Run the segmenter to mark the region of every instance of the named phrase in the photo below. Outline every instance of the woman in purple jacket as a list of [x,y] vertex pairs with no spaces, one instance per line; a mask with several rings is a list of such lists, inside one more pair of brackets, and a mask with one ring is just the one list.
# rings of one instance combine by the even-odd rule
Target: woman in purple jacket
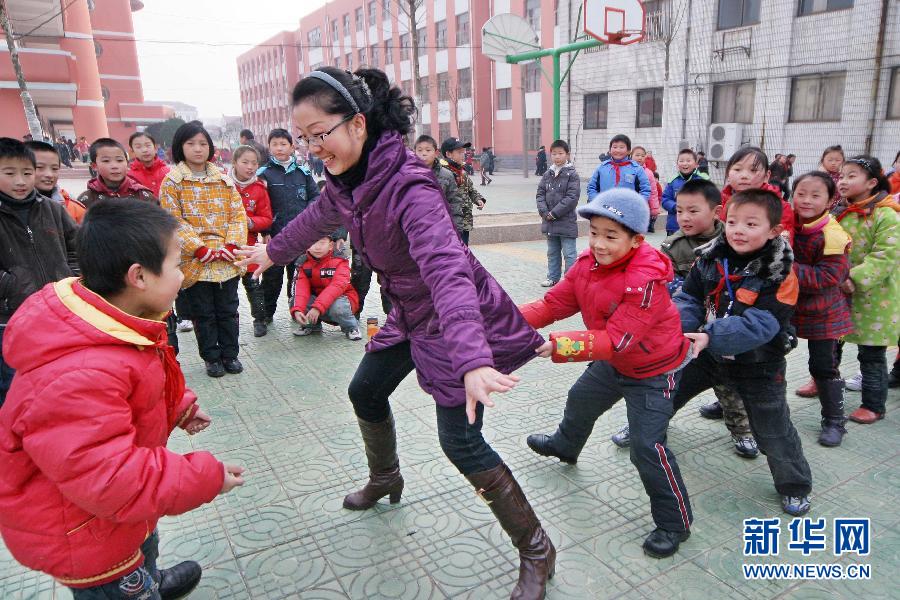
[[509,374],[533,358],[544,339],[527,324],[513,301],[460,241],[435,176],[403,144],[403,137],[413,130],[414,103],[379,70],[361,69],[354,74],[325,66],[300,81],[293,90],[293,117],[311,154],[325,161],[327,184],[318,201],[312,204],[266,246],[245,247],[243,264],[259,263],[257,273],[274,264],[286,264],[339,226],[347,227],[356,250],[378,275],[383,291],[395,306],[384,326],[370,342],[348,390],[364,440],[370,475],[367,485],[343,499],[345,509],[366,510],[386,495],[392,504],[399,501],[404,484],[396,451],[396,433],[388,397],[413,369],[422,388],[435,398],[439,439],[445,454],[483,497],[520,552],[520,571],[512,598],[543,598],[546,582],[555,570],[555,549],[508,467],[481,435],[484,405],[493,406],[488,394],[511,390],[519,378]]

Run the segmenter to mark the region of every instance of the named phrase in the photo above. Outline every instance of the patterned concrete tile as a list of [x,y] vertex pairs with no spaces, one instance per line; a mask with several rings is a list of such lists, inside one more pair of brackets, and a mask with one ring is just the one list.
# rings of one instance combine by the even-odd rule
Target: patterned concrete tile
[[333,580],[335,576],[312,537],[306,537],[242,557],[238,560],[248,588],[255,597],[271,599],[288,598],[295,598],[297,594]]

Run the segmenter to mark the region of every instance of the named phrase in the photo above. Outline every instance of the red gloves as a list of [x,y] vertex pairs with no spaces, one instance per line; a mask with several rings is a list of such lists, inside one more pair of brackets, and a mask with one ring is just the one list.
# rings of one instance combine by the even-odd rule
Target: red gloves
[[203,264],[207,264],[217,260],[228,262],[233,262],[238,259],[234,253],[238,248],[235,244],[226,244],[225,248],[218,250],[212,250],[206,246],[202,246],[195,251],[194,256]]
[[589,361],[600,360],[609,360],[613,354],[613,348],[606,331],[592,331],[555,332],[550,334],[550,339],[553,349],[551,357],[552,361],[558,363]]

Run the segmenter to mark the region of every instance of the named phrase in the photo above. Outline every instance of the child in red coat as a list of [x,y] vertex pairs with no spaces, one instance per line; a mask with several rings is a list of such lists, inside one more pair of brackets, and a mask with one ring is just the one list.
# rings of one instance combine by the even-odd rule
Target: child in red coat
[[848,298],[839,287],[849,276],[849,236],[829,211],[836,188],[832,179],[826,172],[810,172],[798,178],[793,185],[793,199],[796,216],[793,269],[799,280],[800,292],[792,319],[798,337],[808,339],[809,369],[813,379],[812,389],[818,394],[821,403],[822,430],[818,440],[822,446],[839,446],[846,431],[843,401],[844,384],[839,371],[839,339],[853,331]]
[[0,416],[0,530],[8,550],[22,565],[47,573],[74,591],[75,598],[173,598],[186,596],[200,581],[201,567],[189,560],[169,569],[157,569],[158,544],[157,523],[162,516],[183,514],[242,484],[241,467],[224,465],[205,450],[181,455],[165,448],[175,426],[194,434],[208,427],[211,419],[198,408],[196,396],[189,390],[168,339],[163,316],[168,313],[182,282],[180,242],[176,236],[177,220],[151,202],[116,198],[97,201],[86,215],[77,239],[82,276],[51,283],[25,301],[9,322],[4,341],[5,357],[18,370]]
[[575,464],[598,418],[624,396],[631,433],[631,458],[639,472],[651,504],[651,511],[656,527],[643,544],[645,554],[659,558],[675,554],[680,543],[689,537],[692,516],[688,495],[673,453],[666,446],[666,433],[673,410],[672,397],[683,367],[689,360],[689,341],[682,334],[679,316],[665,285],[674,278],[669,258],[645,242],[641,233],[647,231],[650,216],[647,201],[631,189],[613,188],[599,194],[577,212],[590,220],[590,249],[583,253],[564,279],[547,293],[545,299],[522,306],[522,312],[533,327],[539,328],[581,312],[588,331],[556,332],[536,351],[556,362],[592,361],[569,392],[563,419],[554,435],[531,434],[526,441],[534,452]]
[[[259,166],[259,157],[256,149],[248,145],[241,145],[234,151],[233,158],[232,177],[245,209],[247,218],[248,232],[247,245],[257,244],[259,233],[267,231],[272,224],[273,218],[269,196],[265,182],[257,178],[256,173]],[[264,292],[259,281],[252,277],[258,266],[251,263],[241,280],[250,303],[255,338],[267,335],[267,328]]]
[[321,319],[338,324],[346,336],[352,340],[360,340],[359,322],[355,316],[359,305],[359,297],[350,282],[350,265],[346,258],[334,256],[334,241],[329,237],[323,237],[308,249],[306,260],[297,272],[291,314],[300,327],[294,334],[298,336],[305,336],[321,331]]

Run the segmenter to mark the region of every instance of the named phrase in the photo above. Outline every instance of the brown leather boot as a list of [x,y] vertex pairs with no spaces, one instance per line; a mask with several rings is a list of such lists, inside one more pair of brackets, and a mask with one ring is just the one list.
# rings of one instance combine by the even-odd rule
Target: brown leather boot
[[493,469],[468,475],[467,478],[490,508],[519,551],[520,558],[519,579],[510,596],[511,600],[544,600],[547,580],[552,578],[555,572],[556,550],[510,470],[503,462]]
[[387,419],[379,423],[373,423],[358,419],[359,425],[365,446],[368,465],[370,470],[369,481],[362,489],[346,496],[343,503],[344,508],[352,510],[363,510],[373,507],[383,496],[388,496],[391,504],[399,503],[405,482],[400,473],[398,456],[396,450],[396,433],[393,416],[389,415]]

